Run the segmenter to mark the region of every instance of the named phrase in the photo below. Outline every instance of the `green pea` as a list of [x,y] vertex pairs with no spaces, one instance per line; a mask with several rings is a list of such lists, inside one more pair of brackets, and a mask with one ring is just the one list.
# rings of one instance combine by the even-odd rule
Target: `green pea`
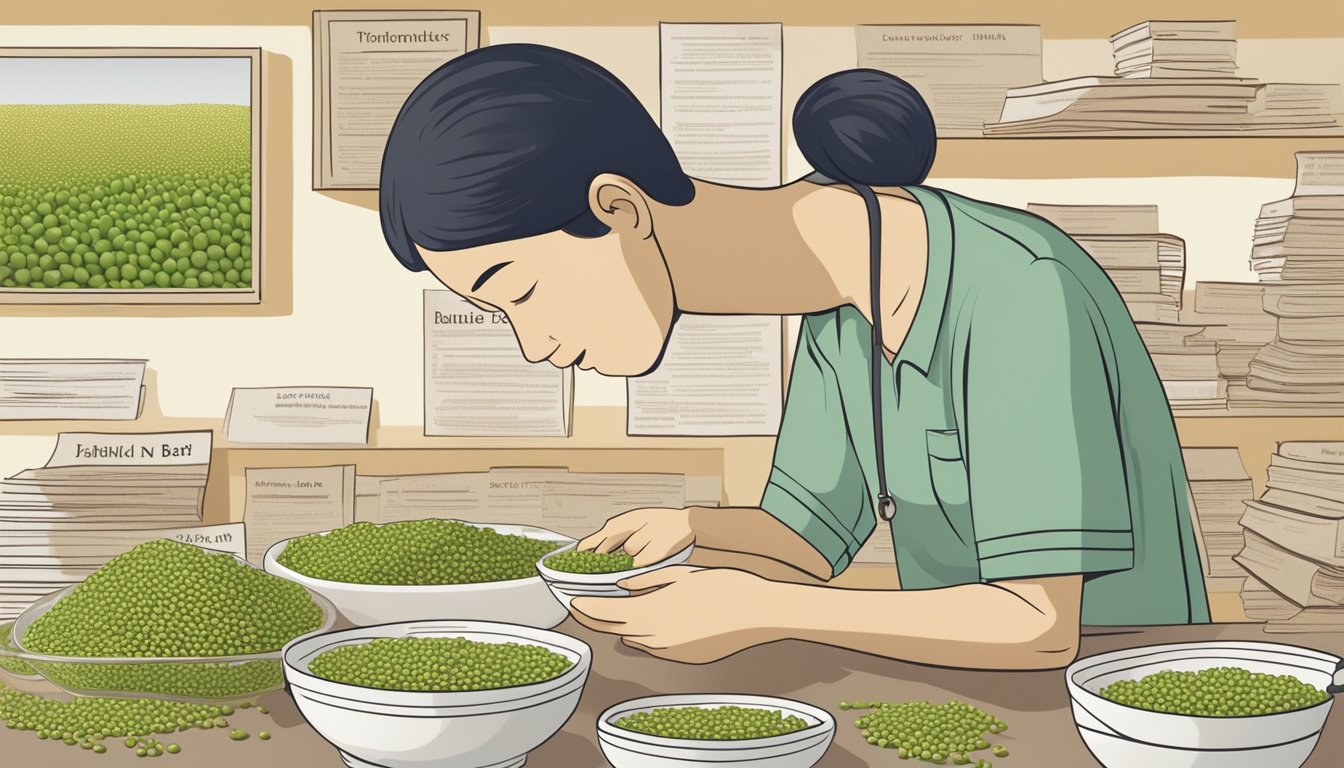
[[328,680],[366,687],[412,691],[452,691],[483,690],[527,685],[555,678],[570,669],[573,664],[567,657],[536,645],[515,642],[501,643],[483,643],[460,638],[407,637],[403,638],[378,638],[364,644],[343,646],[319,654],[308,666],[313,674]]

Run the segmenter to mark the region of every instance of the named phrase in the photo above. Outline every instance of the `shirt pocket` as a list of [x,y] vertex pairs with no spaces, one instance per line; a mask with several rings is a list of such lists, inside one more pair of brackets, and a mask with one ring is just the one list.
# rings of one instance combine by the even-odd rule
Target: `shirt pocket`
[[960,522],[966,515],[969,505],[969,485],[966,465],[961,451],[959,429],[927,429],[926,436],[930,483],[936,500],[951,522]]

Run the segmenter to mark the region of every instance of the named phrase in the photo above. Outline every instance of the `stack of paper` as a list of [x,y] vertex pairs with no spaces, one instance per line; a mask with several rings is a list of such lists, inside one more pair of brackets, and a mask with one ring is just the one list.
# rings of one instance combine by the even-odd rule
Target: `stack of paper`
[[[0,619],[16,617],[36,598],[79,581],[113,557],[144,541],[187,533],[183,527],[199,526],[208,471],[212,432],[194,432],[121,435],[78,433],[61,433],[51,459],[42,467],[24,470],[0,483]],[[218,543],[226,549],[243,543],[231,539]]]
[[1037,84],[1042,81],[1042,31],[1039,25],[860,25],[857,29],[859,67],[877,69],[898,76],[913,85],[928,104],[940,137],[982,136],[984,125],[998,120],[1009,88]]
[[1182,451],[1193,500],[1193,514],[1203,545],[1205,572],[1213,591],[1234,591],[1241,586],[1240,581],[1230,584],[1226,580],[1243,578],[1246,572],[1232,559],[1242,550],[1244,542],[1240,520],[1246,500],[1254,496],[1253,484],[1245,470],[1237,449],[1232,447],[1210,447],[1206,448],[1186,448]]
[[1249,364],[1245,386],[1233,389],[1233,397],[1248,405],[1289,409],[1330,411],[1344,408],[1344,283],[1265,283],[1265,309],[1277,322],[1277,338],[1261,349]]
[[1339,119],[1343,91],[1336,84],[1274,84],[1235,78],[1133,78],[1086,76],[1009,90],[999,122],[985,126],[985,136],[1021,137],[1040,136],[1069,137],[1104,136],[1166,137],[1232,135],[1300,136],[1309,135],[1342,135]]
[[1269,469],[1268,491],[1258,500],[1247,501],[1242,523],[1246,538],[1245,549],[1235,558],[1252,577],[1243,588],[1243,601],[1248,618],[1268,621],[1266,632],[1330,631],[1344,629],[1344,442],[1283,442],[1272,457]]
[[1237,71],[1235,21],[1180,21],[1154,20],[1139,23],[1112,36],[1116,75],[1130,78],[1151,77],[1232,77]]
[[1135,321],[1169,323],[1178,322],[1182,299],[1185,265],[1185,247],[1182,238],[1160,233],[1157,205],[1063,205],[1031,203],[1026,210],[1052,222],[1076,241],[1101,265],[1121,293]]
[[1154,323],[1136,323],[1161,381],[1172,410],[1193,409],[1221,409],[1226,407],[1225,387],[1220,380],[1217,343],[1205,336],[1207,330],[1204,326]]
[[999,120],[984,127],[986,136],[1096,136],[1339,135],[1344,132],[1338,117],[1344,110],[1344,90],[1336,83],[1270,83],[1236,78],[1236,44],[1232,21],[1147,21],[1113,35],[1116,76],[1083,76],[1008,90]]
[[0,420],[135,420],[140,413],[146,360],[88,359],[0,359]]
[[1264,310],[1264,287],[1257,283],[1215,282],[1200,282],[1196,284],[1193,308],[1181,312],[1182,322],[1205,326],[1203,337],[1216,342],[1219,373],[1228,385],[1228,407],[1233,408],[1245,404],[1235,398],[1239,392],[1243,394],[1251,360],[1264,346],[1275,338],[1278,321]]
[[1344,151],[1305,151],[1296,153],[1297,179],[1294,195],[1286,199],[1268,203],[1262,206],[1256,225],[1251,255],[1251,267],[1262,281],[1344,281]]

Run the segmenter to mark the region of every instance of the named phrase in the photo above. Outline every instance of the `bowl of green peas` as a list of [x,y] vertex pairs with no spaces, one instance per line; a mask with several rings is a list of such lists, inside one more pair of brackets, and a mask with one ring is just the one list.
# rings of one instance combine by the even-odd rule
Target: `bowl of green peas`
[[768,696],[722,694],[691,694],[645,697],[615,705],[601,714],[597,726],[598,744],[606,759],[616,768],[683,768],[688,765],[734,765],[746,768],[810,768],[820,761],[835,737],[835,720],[828,712],[805,703]]
[[622,597],[630,595],[629,591],[618,585],[620,581],[669,566],[685,563],[692,554],[693,544],[653,564],[635,568],[632,555],[622,551],[600,553],[590,550],[579,551],[575,543],[560,548],[542,558],[536,565],[536,569],[556,599],[567,609],[575,597]]
[[14,622],[9,656],[70,695],[228,703],[244,701],[283,686],[280,652],[285,643],[304,634],[332,628],[337,611],[325,598],[294,583],[268,574],[235,556],[165,539],[144,543],[110,560],[82,582],[38,599]]
[[524,525],[482,524],[456,520],[428,519],[383,524],[363,523],[277,542],[266,551],[262,567],[269,573],[297,582],[329,599],[349,622],[363,626],[441,618],[501,622],[551,629],[565,620],[567,609],[556,601],[537,572],[538,559],[575,540],[556,532]]
[[422,621],[343,630],[298,639],[283,650],[287,686],[305,720],[355,768],[516,768],[525,762],[527,754],[559,731],[575,711],[591,666],[591,647],[579,640],[545,629],[489,622]]
[[1344,691],[1344,661],[1329,653],[1290,645],[1262,642],[1212,641],[1151,646],[1120,650],[1081,659],[1068,668],[1066,678],[1074,719],[1082,739],[1099,762],[1112,768],[1142,765],[1152,768],[1300,768],[1314,750],[1337,692]]

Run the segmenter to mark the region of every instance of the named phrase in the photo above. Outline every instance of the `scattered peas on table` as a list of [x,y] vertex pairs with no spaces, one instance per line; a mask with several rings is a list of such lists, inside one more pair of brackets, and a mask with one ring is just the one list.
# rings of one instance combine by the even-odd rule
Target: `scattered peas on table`
[[[840,710],[872,710],[857,719],[855,725],[868,743],[886,749],[895,749],[899,759],[915,759],[935,764],[972,765],[971,753],[988,749],[997,757],[1007,757],[1006,747],[991,744],[983,738],[986,733],[997,734],[1007,730],[1007,725],[1003,721],[969,704],[953,700],[938,706],[924,700],[897,704],[881,702],[841,702]],[[975,768],[992,768],[989,760],[979,759],[974,764]]]

